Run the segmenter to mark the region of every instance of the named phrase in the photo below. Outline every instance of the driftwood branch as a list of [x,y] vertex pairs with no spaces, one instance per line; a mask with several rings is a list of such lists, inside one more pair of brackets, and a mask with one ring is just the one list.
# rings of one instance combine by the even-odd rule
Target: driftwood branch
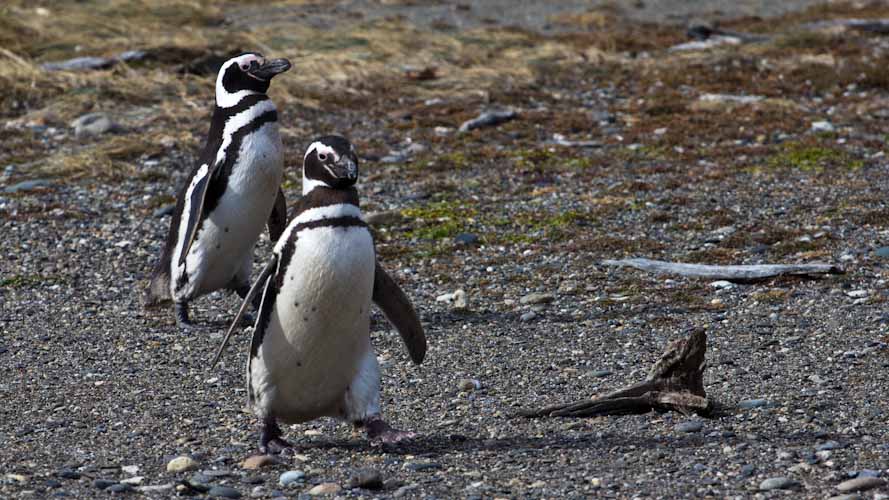
[[654,273],[679,275],[687,277],[738,282],[753,282],[782,275],[844,274],[844,270],[838,266],[818,263],[814,264],[782,265],[771,264],[759,265],[710,265],[668,262],[642,258],[617,260],[606,260],[601,263],[608,266],[626,266]]
[[703,384],[703,373],[706,367],[706,333],[701,327],[692,331],[688,338],[675,340],[669,343],[661,358],[651,369],[648,377],[641,382],[598,398],[565,404],[555,405],[536,410],[519,411],[519,415],[531,418],[542,417],[584,417],[612,415],[642,414],[653,410],[676,411],[686,414],[695,413],[706,415],[712,411],[714,405],[707,399]]

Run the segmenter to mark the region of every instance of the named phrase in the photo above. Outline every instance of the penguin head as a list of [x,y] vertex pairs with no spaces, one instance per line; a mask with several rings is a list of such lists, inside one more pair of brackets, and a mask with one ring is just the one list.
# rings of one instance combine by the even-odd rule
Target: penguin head
[[342,136],[331,135],[316,138],[308,148],[304,157],[303,178],[303,193],[307,194],[312,189],[319,186],[334,189],[345,189],[354,186],[358,177],[358,158],[354,147],[351,142]]
[[270,82],[273,77],[290,69],[292,64],[286,59],[267,59],[258,53],[245,53],[226,61],[222,66],[218,74],[216,85],[217,103],[231,101],[231,96],[242,92],[246,94],[267,92]]

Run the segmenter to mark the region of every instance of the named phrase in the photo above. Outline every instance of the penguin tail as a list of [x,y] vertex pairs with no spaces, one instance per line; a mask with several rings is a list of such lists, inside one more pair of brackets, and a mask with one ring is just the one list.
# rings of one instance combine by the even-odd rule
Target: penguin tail
[[156,307],[172,302],[172,296],[170,290],[170,279],[169,274],[162,271],[156,271],[153,275],[145,292],[144,297],[144,305],[149,308]]

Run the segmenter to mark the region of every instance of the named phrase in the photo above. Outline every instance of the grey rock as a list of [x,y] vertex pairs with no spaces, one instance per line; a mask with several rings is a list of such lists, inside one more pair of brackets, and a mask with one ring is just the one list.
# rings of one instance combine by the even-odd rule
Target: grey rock
[[111,132],[115,132],[120,130],[120,126],[113,122],[107,114],[100,112],[96,112],[83,115],[72,121],[70,125],[74,129],[76,137],[81,137],[96,136]]
[[865,476],[847,480],[841,483],[837,486],[837,490],[844,493],[860,491],[865,491],[886,486],[886,480],[876,477]]
[[145,59],[148,55],[147,51],[139,50],[128,50],[130,51],[125,51],[118,54],[117,58],[121,61],[129,62],[133,62]]
[[476,118],[466,121],[459,126],[459,132],[466,132],[475,129],[498,125],[516,118],[517,114],[513,109],[508,109],[506,110],[489,111],[481,114]]
[[603,378],[611,375],[613,372],[609,370],[605,369],[600,369],[602,370],[596,370],[592,372],[591,371],[591,376],[598,378]]
[[454,240],[456,244],[466,246],[472,246],[480,244],[480,239],[477,235],[470,233],[461,233],[456,236]]
[[762,399],[754,399],[750,400],[741,401],[738,406],[743,409],[751,409],[756,408],[765,407],[769,405],[769,401]]
[[201,472],[197,472],[189,478],[189,482],[193,484],[208,484],[212,481],[211,477]]
[[537,313],[533,311],[529,311],[524,313],[520,316],[520,320],[523,322],[527,322],[531,321],[537,317]]
[[213,497],[218,497],[236,499],[242,496],[241,492],[233,488],[224,486],[215,486],[208,491],[208,496]]
[[168,204],[158,208],[154,210],[152,215],[157,218],[161,218],[170,215],[174,212],[176,204]]
[[282,473],[279,477],[279,484],[286,487],[294,483],[302,481],[305,479],[306,475],[303,471],[296,470],[293,470]]
[[826,451],[838,449],[843,447],[836,441],[828,441],[816,447],[816,451]]
[[95,479],[92,483],[92,487],[103,490],[108,488],[113,485],[117,484],[117,481],[110,480],[104,479]]
[[798,488],[801,484],[797,481],[786,477],[774,477],[763,480],[759,485],[759,489],[764,491],[769,490],[775,490],[779,489],[782,490]]
[[62,61],[43,63],[40,67],[47,71],[80,71],[109,68],[117,62],[113,59],[98,57],[78,57]]
[[419,484],[413,483],[415,484],[411,484],[399,487],[393,494],[393,498],[399,498],[411,495],[413,490],[419,488]]
[[755,472],[755,466],[754,466],[750,464],[747,464],[741,467],[740,473],[741,477],[748,477],[752,476]]
[[374,212],[370,213],[365,216],[365,222],[370,225],[375,226],[385,226],[400,223],[404,218],[399,210],[385,210],[387,211]]
[[883,258],[889,258],[889,247],[885,246],[884,247],[880,247],[874,250],[874,254],[878,257]]
[[14,193],[22,191],[30,191],[42,187],[47,187],[51,185],[50,181],[45,179],[35,179],[33,180],[23,181],[5,188],[3,192],[10,193]]
[[520,304],[542,304],[552,302],[554,299],[554,295],[547,293],[539,293],[536,292],[525,295],[520,300]]
[[133,491],[133,487],[128,484],[118,483],[110,486],[107,491],[114,493],[123,493]]
[[863,469],[857,473],[857,477],[880,477],[882,471],[876,470],[867,469]]
[[688,422],[683,422],[675,426],[675,430],[678,432],[689,433],[695,433],[701,431],[704,425],[699,421],[690,421]]
[[827,121],[816,121],[811,124],[811,131],[816,132],[825,132],[830,133],[835,131],[835,126],[831,123]]
[[51,489],[58,488],[62,486],[62,482],[52,479],[50,479],[45,482],[46,487]]
[[348,484],[348,488],[361,488],[373,490],[378,490],[383,488],[383,482],[381,474],[377,471],[373,469],[361,469],[354,472],[350,478]]
[[57,476],[64,479],[80,479],[81,475],[79,472],[69,469],[63,469],[58,472]]
[[403,468],[416,472],[423,471],[435,470],[443,468],[441,464],[433,462],[406,462],[403,466]]
[[468,392],[480,389],[482,384],[477,380],[473,379],[463,379],[458,382],[458,388],[462,391]]

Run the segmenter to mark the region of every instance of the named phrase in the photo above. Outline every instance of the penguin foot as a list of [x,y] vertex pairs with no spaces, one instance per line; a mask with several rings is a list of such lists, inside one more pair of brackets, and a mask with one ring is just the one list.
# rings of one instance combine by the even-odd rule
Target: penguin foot
[[240,325],[240,326],[244,327],[253,326],[255,323],[255,316],[251,313],[244,313],[241,320]]
[[366,429],[367,436],[374,445],[398,444],[415,438],[417,434],[413,432],[399,430],[392,427],[379,417],[371,417],[361,423]]
[[185,330],[189,330],[194,328],[197,325],[191,321],[189,317],[189,312],[187,303],[175,303],[175,311],[177,324],[181,329]]
[[260,439],[260,444],[259,449],[261,453],[268,454],[287,454],[293,452],[293,445],[285,440],[281,438],[281,430],[274,418],[268,417],[263,420],[263,428]]

